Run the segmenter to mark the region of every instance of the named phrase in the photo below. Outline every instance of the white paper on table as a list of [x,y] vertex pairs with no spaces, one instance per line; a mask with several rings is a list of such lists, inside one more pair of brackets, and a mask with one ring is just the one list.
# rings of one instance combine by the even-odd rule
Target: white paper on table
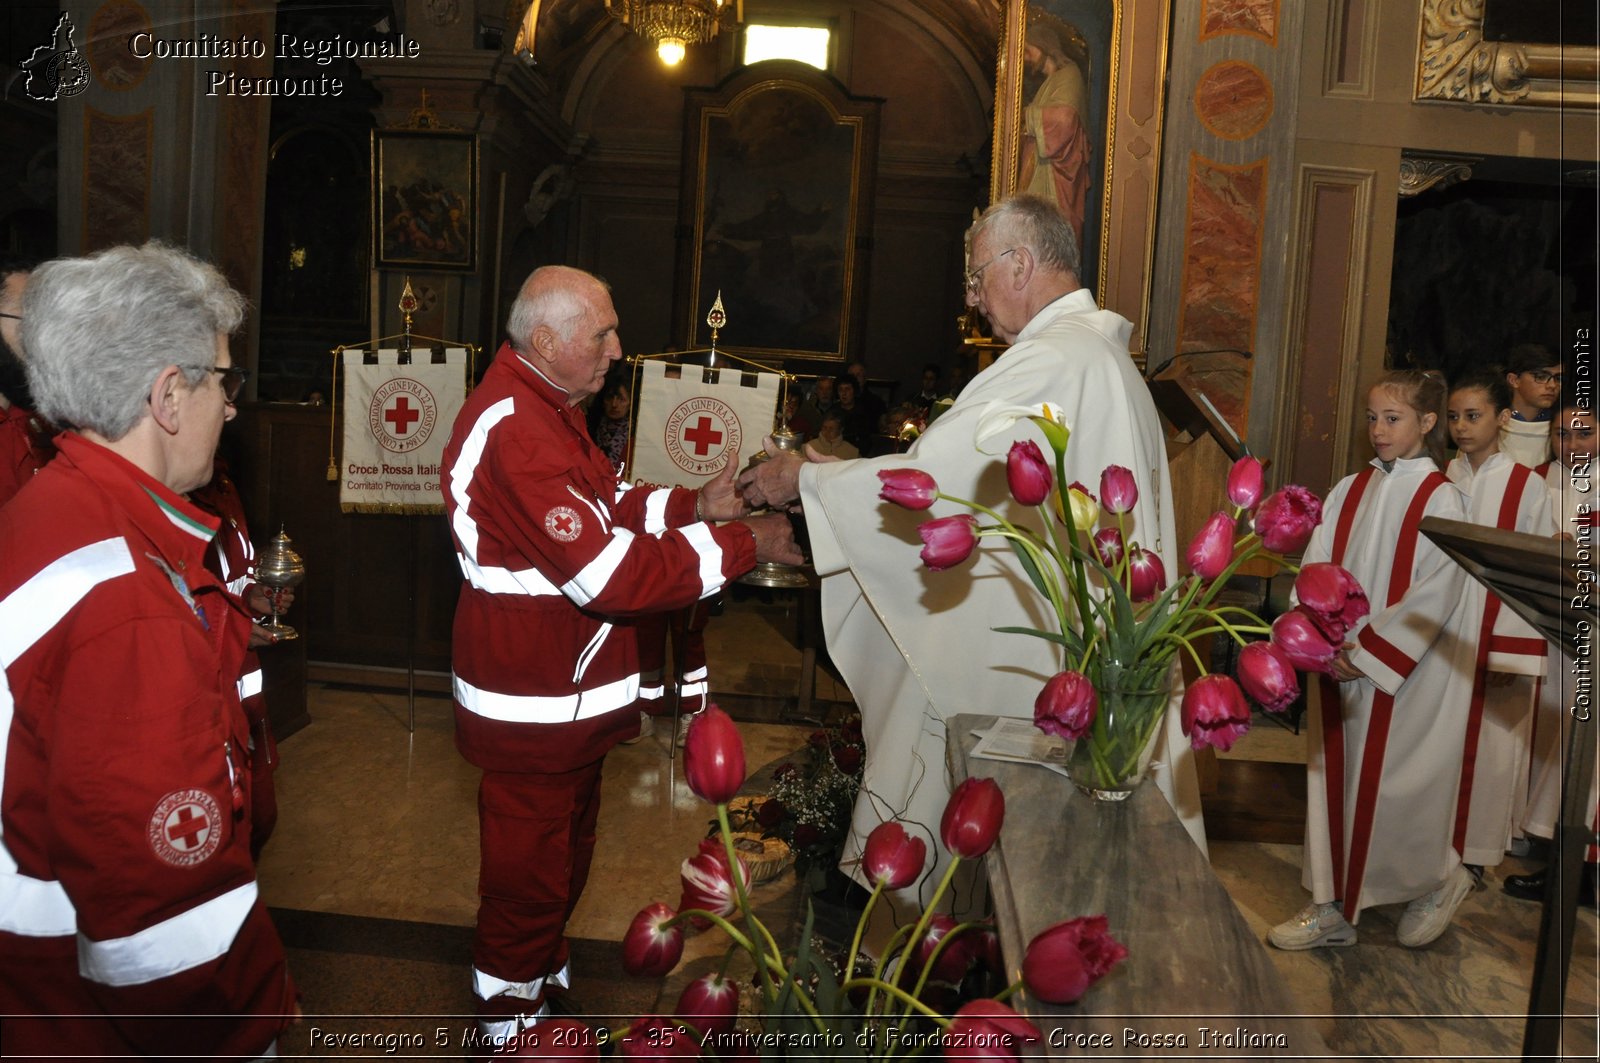
[[1064,776],[1068,774],[1065,766],[1070,750],[1068,743],[1060,737],[1048,735],[1038,730],[1029,719],[1000,717],[991,728],[971,732],[978,740],[970,755],[979,758],[1038,764]]

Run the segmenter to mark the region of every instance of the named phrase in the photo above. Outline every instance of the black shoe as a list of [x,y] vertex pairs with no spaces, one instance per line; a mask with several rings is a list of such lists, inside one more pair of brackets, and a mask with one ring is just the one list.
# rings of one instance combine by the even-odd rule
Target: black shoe
[[1525,875],[1509,875],[1503,881],[1502,889],[1505,893],[1519,899],[1534,901],[1542,901],[1545,895],[1546,885],[1546,869],[1542,869]]

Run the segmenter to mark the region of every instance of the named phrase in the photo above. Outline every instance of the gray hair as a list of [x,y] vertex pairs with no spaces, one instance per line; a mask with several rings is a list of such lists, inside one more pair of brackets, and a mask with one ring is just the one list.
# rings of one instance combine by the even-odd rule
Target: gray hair
[[538,268],[527,278],[510,310],[506,326],[510,344],[515,351],[525,355],[529,353],[527,344],[534,331],[541,326],[550,328],[558,334],[563,342],[570,341],[588,308],[582,294],[583,281],[587,281],[610,293],[610,286],[601,278],[572,267],[553,265]]
[[1072,226],[1054,204],[1040,196],[1024,193],[1013,196],[989,206],[967,232],[968,250],[980,234],[992,230],[991,242],[996,246],[1027,247],[1042,265],[1080,276],[1081,258],[1077,236]]
[[117,246],[86,257],[55,259],[34,270],[23,298],[22,343],[28,354],[29,381],[39,413],[57,424],[92,430],[112,442],[127,436],[145,415],[150,388],[166,366],[179,365],[191,387],[203,380],[216,361],[216,336],[234,332],[243,320],[247,302],[214,267],[177,248],[153,240],[141,247]]

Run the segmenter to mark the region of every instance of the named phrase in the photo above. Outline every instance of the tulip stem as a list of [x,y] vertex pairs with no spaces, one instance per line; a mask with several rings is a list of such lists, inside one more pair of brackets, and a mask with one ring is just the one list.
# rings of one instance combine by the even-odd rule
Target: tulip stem
[[880,879],[874,882],[873,890],[857,922],[844,969],[844,974],[847,978],[853,974],[860,945],[870,915],[884,888],[884,881]]
[[[962,856],[953,853],[951,861],[927,907],[921,912],[905,946],[902,963],[909,963],[917,946],[921,941],[931,921],[931,916],[951,883],[956,870],[962,862]],[[927,968],[925,964],[923,981],[925,981]],[[919,980],[918,992],[922,986]]]
[[764,1002],[770,1005],[776,1001],[776,993],[755,944],[758,939],[765,941],[760,951],[764,955],[767,947],[771,948],[771,955],[781,964],[781,951],[765,926],[754,915],[750,905],[742,865],[734,848],[726,801],[716,804],[717,819],[739,907],[743,915],[749,936],[745,946],[755,960]]

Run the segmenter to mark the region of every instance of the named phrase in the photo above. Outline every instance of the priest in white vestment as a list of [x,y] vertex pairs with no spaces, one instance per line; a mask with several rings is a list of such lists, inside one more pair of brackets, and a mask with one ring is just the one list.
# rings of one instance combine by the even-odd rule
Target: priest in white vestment
[[[1037,513],[1009,498],[1003,458],[1012,440],[1033,437],[1047,454],[1051,450],[1036,426],[1025,419],[977,449],[974,431],[987,412],[1049,403],[1072,429],[1065,474],[1098,495],[1101,470],[1112,463],[1132,469],[1140,487],[1139,503],[1129,517],[1129,537],[1160,554],[1169,579],[1177,578],[1179,557],[1163,433],[1148,389],[1128,355],[1129,321],[1098,306],[1079,282],[1077,241],[1059,212],[1040,196],[1020,195],[990,207],[968,232],[968,302],[980,309],[1009,350],[968,384],[955,403],[905,454],[842,462],[817,462],[783,454],[748,471],[740,482],[752,504],[803,501],[820,589],[828,650],[861,709],[867,754],[864,782],[841,866],[853,872],[868,833],[882,821],[898,818],[933,844],[936,866],[922,881],[920,901],[926,901],[949,859],[939,842],[939,821],[948,796],[945,720],[963,712],[1028,718],[1045,681],[1064,667],[1059,648],[1041,639],[991,630],[1009,624],[1052,630],[1055,619],[1002,540],[986,536],[970,560],[948,571],[930,572],[920,562],[917,526],[926,519],[968,512],[942,500],[927,512],[912,512],[879,500],[879,470],[914,467],[934,476],[942,492],[988,505],[1020,524],[1037,527]],[[1180,732],[1175,702],[1151,772],[1201,849],[1205,848],[1192,752]]]

